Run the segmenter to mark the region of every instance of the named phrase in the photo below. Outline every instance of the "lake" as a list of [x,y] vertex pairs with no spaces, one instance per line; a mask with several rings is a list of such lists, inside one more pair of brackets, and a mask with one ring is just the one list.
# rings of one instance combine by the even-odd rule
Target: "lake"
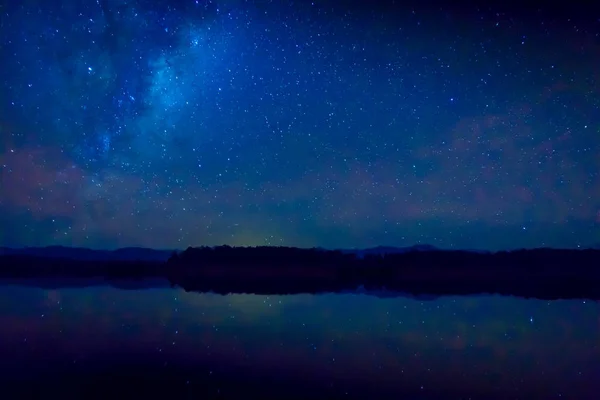
[[400,398],[550,398],[595,399],[600,388],[600,303],[582,300],[540,300],[496,296],[421,298],[376,296],[350,293],[340,294],[267,296],[247,294],[224,295],[189,292],[159,284],[143,289],[125,289],[104,285],[50,289],[3,282],[0,287],[0,386],[2,399],[47,396],[70,398],[105,398],[109,396],[170,396],[174,398]]

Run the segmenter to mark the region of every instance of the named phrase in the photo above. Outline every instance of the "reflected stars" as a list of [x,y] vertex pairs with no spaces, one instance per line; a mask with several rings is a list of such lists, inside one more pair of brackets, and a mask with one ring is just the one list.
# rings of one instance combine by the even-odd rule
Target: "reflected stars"
[[[468,392],[481,393],[485,388],[503,398],[515,394],[515,381],[520,393],[535,389],[546,397],[550,393],[562,393],[570,398],[581,398],[581,390],[594,381],[592,349],[597,332],[597,305],[576,300],[546,301],[499,296],[461,297],[444,297],[429,301],[399,297],[380,298],[369,295],[316,295],[282,296],[222,295],[178,292],[176,297],[173,289],[123,290],[103,286],[84,289],[60,289],[50,292],[34,288],[14,287],[7,289],[7,297],[23,299],[19,304],[37,328],[4,332],[8,343],[20,343],[22,348],[48,349],[44,356],[55,365],[60,364],[55,350],[72,349],[78,356],[68,354],[67,362],[78,366],[79,374],[92,370],[94,355],[100,352],[117,357],[122,346],[128,349],[126,356],[130,361],[131,354],[146,354],[146,367],[179,371],[182,385],[198,385],[202,375],[207,379],[202,384],[233,378],[236,369],[248,365],[254,373],[272,377],[274,369],[279,376],[324,379],[336,391],[360,394],[362,389],[341,378],[352,372],[355,382],[367,382],[369,387],[424,391],[435,398],[438,389],[456,398],[463,395],[453,391],[457,384]],[[59,297],[68,318],[48,310],[57,310]],[[544,322],[532,330],[529,325],[542,314]],[[488,382],[493,375],[494,385],[477,386],[477,382]],[[54,346],[42,346],[45,340],[54,340]],[[529,366],[532,359],[543,364],[536,367]],[[577,378],[578,385],[574,385],[565,376]],[[184,368],[193,359],[196,363],[189,370]],[[45,315],[44,324],[38,324],[41,314]],[[402,325],[389,324],[399,320],[405,321]],[[573,361],[579,367],[572,372]],[[281,302],[282,308],[274,311]]]

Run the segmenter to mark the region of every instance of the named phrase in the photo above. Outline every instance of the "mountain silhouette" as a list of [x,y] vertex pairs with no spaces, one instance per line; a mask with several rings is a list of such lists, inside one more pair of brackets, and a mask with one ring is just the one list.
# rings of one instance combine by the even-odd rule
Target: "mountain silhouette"
[[13,248],[4,247],[0,248],[0,256],[7,255],[21,255],[44,258],[56,258],[80,261],[131,261],[162,262],[167,261],[173,250],[161,250],[145,248],[133,247],[122,248],[114,250],[99,250],[84,248],[57,246],[49,246],[47,247],[35,247]]

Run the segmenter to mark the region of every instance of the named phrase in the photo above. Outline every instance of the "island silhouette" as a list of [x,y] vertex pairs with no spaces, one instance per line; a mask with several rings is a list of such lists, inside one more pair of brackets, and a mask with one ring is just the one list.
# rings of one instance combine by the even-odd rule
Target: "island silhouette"
[[57,246],[15,249],[0,248],[0,279],[34,283],[92,281],[113,283],[123,287],[145,286],[134,281],[162,279],[187,291],[223,293],[286,294],[359,291],[384,296],[400,293],[422,296],[458,295],[492,293],[546,299],[571,298],[600,299],[600,249],[562,249],[544,248],[491,252],[463,250],[442,250],[425,244],[405,248],[387,247],[346,250],[329,250],[318,248],[275,247],[271,246],[235,247],[225,245],[213,247],[190,247],[183,251],[128,248],[111,251]]

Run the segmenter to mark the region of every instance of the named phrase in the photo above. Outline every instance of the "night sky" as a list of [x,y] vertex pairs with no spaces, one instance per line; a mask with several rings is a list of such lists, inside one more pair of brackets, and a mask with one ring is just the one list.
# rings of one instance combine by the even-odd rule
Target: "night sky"
[[600,21],[553,10],[518,12],[490,8],[394,7],[391,2],[261,1],[38,0],[0,1],[0,7],[0,244],[11,246],[55,244],[99,248],[142,246],[169,248],[216,244],[357,247],[426,243],[445,248],[586,247],[600,242]]

